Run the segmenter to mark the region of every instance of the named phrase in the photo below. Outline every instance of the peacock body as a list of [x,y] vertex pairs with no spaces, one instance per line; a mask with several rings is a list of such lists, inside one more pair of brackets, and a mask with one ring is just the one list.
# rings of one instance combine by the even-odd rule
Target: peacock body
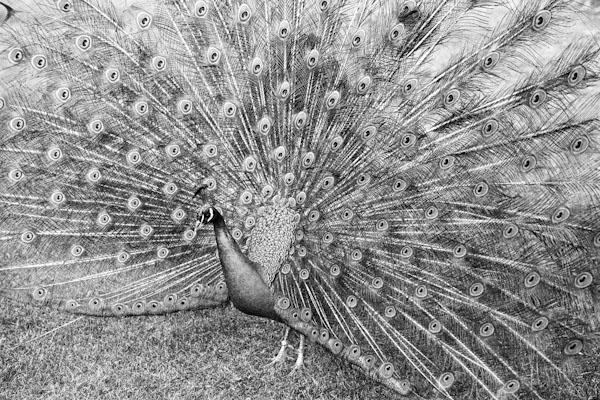
[[[456,0],[386,1],[195,1],[181,0],[111,3],[89,0],[62,0],[4,7],[1,41],[0,158],[0,294],[55,306],[70,312],[104,316],[140,315],[218,306],[229,299],[244,312],[281,321],[404,396],[419,399],[550,399],[565,387],[577,399],[593,389],[573,385],[572,378],[588,372],[600,344],[600,222],[598,45],[591,37],[571,33],[579,25],[576,5],[564,0],[505,1]],[[214,231],[197,221],[214,223]]]

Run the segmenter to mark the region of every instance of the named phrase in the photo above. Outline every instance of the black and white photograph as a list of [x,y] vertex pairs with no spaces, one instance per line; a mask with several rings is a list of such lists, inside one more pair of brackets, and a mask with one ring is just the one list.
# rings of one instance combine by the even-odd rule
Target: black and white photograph
[[600,400],[600,0],[0,0],[0,400],[122,400]]

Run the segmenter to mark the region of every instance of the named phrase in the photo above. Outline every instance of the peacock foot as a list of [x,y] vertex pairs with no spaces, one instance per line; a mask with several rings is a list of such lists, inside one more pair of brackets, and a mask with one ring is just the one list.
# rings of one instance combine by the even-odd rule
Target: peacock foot
[[298,371],[304,368],[304,345],[305,337],[304,335],[300,335],[300,341],[297,352],[297,358],[294,366],[290,372],[289,375],[293,375]]
[[277,355],[272,359],[270,363],[266,365],[267,367],[281,364],[292,358],[287,354],[287,350],[293,348],[289,343],[287,339],[290,331],[290,327],[286,327],[284,335],[281,342],[281,346]]

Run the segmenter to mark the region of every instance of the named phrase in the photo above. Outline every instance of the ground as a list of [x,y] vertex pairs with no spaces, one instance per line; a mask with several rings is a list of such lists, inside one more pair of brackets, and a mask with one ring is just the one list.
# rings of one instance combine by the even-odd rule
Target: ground
[[0,299],[0,400],[55,399],[310,399],[376,399],[397,397],[381,385],[370,382],[359,373],[315,344],[309,345],[306,352],[306,368],[293,376],[287,376],[294,361],[279,369],[265,366],[277,352],[283,331],[282,325],[244,315],[231,307],[159,316],[126,318],[101,318],[85,317],[72,324],[31,342],[20,345],[78,317],[32,306],[16,305]]

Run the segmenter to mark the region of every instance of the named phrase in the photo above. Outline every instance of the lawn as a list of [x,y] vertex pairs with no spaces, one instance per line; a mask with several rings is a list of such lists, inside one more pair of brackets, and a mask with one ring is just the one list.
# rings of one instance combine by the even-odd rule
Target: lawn
[[289,361],[284,367],[266,367],[278,350],[283,330],[282,325],[244,315],[231,307],[159,316],[124,318],[102,318],[86,317],[44,336],[40,336],[78,317],[28,305],[17,305],[0,298],[0,400],[17,399],[311,399],[368,399],[395,398],[395,394],[380,385],[370,382],[359,373],[315,344],[310,344],[306,351],[306,368],[289,377],[294,360]]

